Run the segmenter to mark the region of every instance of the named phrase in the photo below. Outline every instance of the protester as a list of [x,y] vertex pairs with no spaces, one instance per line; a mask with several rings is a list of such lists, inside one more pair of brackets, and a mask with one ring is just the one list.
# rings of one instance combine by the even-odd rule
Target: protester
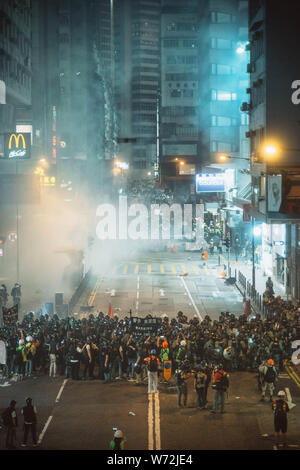
[[27,447],[27,442],[28,436],[30,432],[32,437],[33,445],[35,448],[37,445],[36,429],[37,417],[37,412],[36,407],[32,405],[32,398],[28,397],[26,400],[26,404],[27,405],[22,408],[21,413],[23,415],[24,419],[24,434],[23,443],[20,445],[23,447]]
[[280,432],[282,435],[283,441],[283,445],[286,446],[287,430],[288,425],[287,418],[287,414],[289,411],[288,403],[285,400],[285,391],[278,391],[278,399],[273,401],[272,405],[272,409],[274,414],[274,424],[276,444],[278,447],[280,439]]
[[13,399],[10,403],[9,407],[2,413],[2,418],[4,426],[7,428],[6,441],[6,448],[9,449],[15,449],[16,447],[16,429],[18,425],[17,413],[16,410],[15,406],[17,402]]

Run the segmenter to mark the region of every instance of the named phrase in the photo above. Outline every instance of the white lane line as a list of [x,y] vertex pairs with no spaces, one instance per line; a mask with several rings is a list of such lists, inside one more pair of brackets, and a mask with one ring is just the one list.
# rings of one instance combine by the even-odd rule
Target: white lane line
[[201,322],[203,321],[203,318],[200,313],[193,299],[189,290],[183,277],[180,277],[181,280],[187,293],[194,308]]
[[153,427],[153,395],[154,394],[150,393],[148,395],[149,402],[148,411],[148,450],[154,450]]
[[[41,443],[46,432],[53,418],[53,415],[50,415],[40,435],[38,440],[38,444],[40,444]],[[69,379],[65,379],[62,385],[56,398],[55,403],[58,403],[64,388],[68,380]]]
[[68,380],[69,379],[65,379],[60,389],[55,401],[57,403],[59,402],[61,395],[66,384]]
[[293,402],[292,404],[292,398],[291,393],[289,389],[290,388],[285,388],[285,389],[287,400],[288,405],[290,410],[296,406]]
[[38,440],[38,444],[40,444],[42,441],[48,427],[53,417],[54,416],[49,416],[49,417],[40,435]]
[[156,446],[156,450],[161,450],[161,443],[160,424],[160,409],[159,396],[159,392],[155,392],[155,430]]

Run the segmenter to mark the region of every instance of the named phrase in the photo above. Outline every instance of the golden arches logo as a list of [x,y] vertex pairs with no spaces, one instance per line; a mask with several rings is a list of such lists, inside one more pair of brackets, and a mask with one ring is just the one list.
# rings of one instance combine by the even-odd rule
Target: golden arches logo
[[12,142],[14,138],[15,144],[15,148],[19,148],[19,143],[20,139],[22,140],[23,148],[24,149],[26,149],[26,144],[25,139],[23,134],[17,134],[19,135],[13,134],[12,133],[9,139],[9,142],[8,147],[10,151],[12,147]]

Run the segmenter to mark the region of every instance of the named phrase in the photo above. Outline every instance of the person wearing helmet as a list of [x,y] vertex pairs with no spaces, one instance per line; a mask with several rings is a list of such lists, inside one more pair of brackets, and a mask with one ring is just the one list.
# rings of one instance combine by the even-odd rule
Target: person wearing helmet
[[289,411],[288,403],[285,400],[285,391],[278,391],[278,398],[272,402],[272,408],[274,415],[274,424],[275,434],[276,446],[280,445],[279,444],[280,438],[280,431],[282,434],[283,444],[285,448],[286,446],[287,429],[288,425],[287,418],[287,414]]
[[176,360],[175,358],[176,365],[177,370],[179,366],[187,357],[187,353],[186,342],[185,340],[181,340],[176,354]]
[[36,407],[32,405],[32,398],[28,397],[26,400],[26,404],[27,405],[22,408],[21,413],[23,415],[24,419],[24,434],[23,443],[20,445],[23,447],[27,447],[27,441],[29,433],[30,431],[32,436],[33,446],[36,447],[37,445],[36,427],[37,419],[37,412]]
[[263,372],[262,394],[261,401],[264,402],[265,400],[266,391],[268,390],[270,397],[270,402],[274,401],[273,400],[273,395],[275,388],[275,383],[278,375],[275,367],[273,359],[269,359],[266,366],[264,367]]
[[158,376],[159,360],[156,354],[156,350],[152,349],[149,356],[145,358],[145,362],[147,363],[148,369],[148,394],[157,392],[158,390]]
[[114,451],[123,450],[124,450],[124,446],[126,441],[126,439],[125,439],[122,431],[118,429],[116,429],[114,433],[114,435],[113,439],[110,443],[110,449]]
[[22,380],[24,376],[25,372],[26,355],[26,351],[24,342],[23,338],[18,341],[18,346],[16,349],[16,360],[15,358],[16,371],[18,378],[18,380]]

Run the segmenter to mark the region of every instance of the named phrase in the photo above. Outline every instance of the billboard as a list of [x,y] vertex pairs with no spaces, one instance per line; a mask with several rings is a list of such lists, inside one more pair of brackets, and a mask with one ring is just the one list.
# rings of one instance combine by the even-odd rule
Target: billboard
[[4,154],[2,158],[6,159],[15,160],[21,160],[30,158],[31,154],[31,133],[19,133],[15,132],[15,133],[6,134],[4,141]]
[[279,212],[282,200],[282,175],[268,175],[268,211],[271,212]]
[[224,173],[209,174],[205,174],[201,173],[196,175],[196,191],[197,193],[206,192],[224,192],[225,188]]

